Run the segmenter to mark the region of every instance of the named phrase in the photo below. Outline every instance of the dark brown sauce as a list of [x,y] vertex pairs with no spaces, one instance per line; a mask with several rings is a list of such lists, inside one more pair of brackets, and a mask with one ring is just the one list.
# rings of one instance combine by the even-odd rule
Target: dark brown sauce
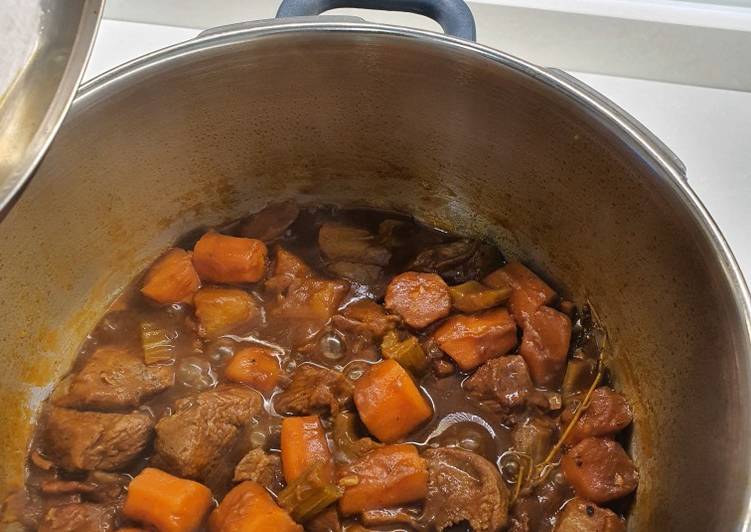
[[[287,375],[301,363],[312,363],[341,371],[354,381],[371,364],[380,359],[378,351],[370,345],[353,352],[351,333],[330,325],[309,346],[293,348],[287,323],[275,320],[267,314],[259,324],[241,329],[212,341],[203,341],[196,333],[192,307],[185,305],[157,306],[140,295],[140,277],[126,290],[87,338],[72,369],[74,373],[98,347],[110,345],[138,351],[141,347],[138,327],[141,320],[148,319],[171,332],[176,374],[174,387],[141,404],[140,409],[157,419],[172,412],[176,401],[224,382],[224,372],[228,362],[241,346],[260,343],[279,350],[281,366]],[[511,430],[501,417],[484,408],[468,397],[461,384],[467,375],[460,372],[441,378],[429,371],[419,380],[419,385],[432,402],[434,413],[433,418],[405,439],[423,448],[434,446],[454,446],[475,452],[495,463],[512,445]],[[340,210],[326,207],[301,210],[299,217],[279,240],[274,241],[301,258],[320,275],[329,276],[317,245],[318,228],[325,220],[352,223],[376,233],[384,220],[403,221],[393,236],[399,243],[392,248],[392,257],[385,269],[386,278],[403,271],[416,252],[428,246],[456,240],[456,236],[418,224],[406,216],[367,210]],[[281,417],[273,409],[273,397],[280,389],[264,396],[265,409],[248,424],[224,460],[213,470],[206,482],[218,500],[230,489],[233,468],[249,449],[260,446],[270,453],[279,453]],[[520,499],[519,506],[529,515],[531,530],[552,530],[552,518],[565,500],[573,496],[569,486],[556,474],[535,496]],[[37,487],[52,474],[30,464],[27,485],[29,503],[27,512],[39,514],[47,502]],[[352,283],[352,287],[342,306],[363,298],[382,299],[382,293],[374,293],[369,287]],[[133,477],[149,464],[151,449],[147,448],[141,459],[123,473]],[[190,250],[203,231],[197,231],[181,239],[177,245]],[[264,291],[260,285],[244,285],[263,305]],[[586,344],[587,330],[580,326],[573,344]],[[82,474],[60,472],[60,479],[80,479]],[[238,224],[233,222],[218,230],[231,234]],[[44,451],[38,435],[30,447],[35,450]],[[420,332],[421,339],[427,338],[434,328]],[[403,526],[391,526],[380,530],[404,530]],[[504,263],[499,253],[496,268]],[[33,514],[28,521],[34,522],[40,517]],[[272,490],[277,492],[283,487],[280,483]],[[344,521],[345,527],[357,521]],[[419,514],[419,506],[410,510]],[[40,425],[37,435],[44,429]]]

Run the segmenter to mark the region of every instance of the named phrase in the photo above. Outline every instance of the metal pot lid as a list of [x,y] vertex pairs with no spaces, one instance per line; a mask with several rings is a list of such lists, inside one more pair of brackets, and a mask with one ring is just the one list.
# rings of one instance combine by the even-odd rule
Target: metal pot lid
[[30,177],[53,139],[70,105],[82,75],[96,34],[104,0],[0,0],[0,117],[0,217],[4,214]]

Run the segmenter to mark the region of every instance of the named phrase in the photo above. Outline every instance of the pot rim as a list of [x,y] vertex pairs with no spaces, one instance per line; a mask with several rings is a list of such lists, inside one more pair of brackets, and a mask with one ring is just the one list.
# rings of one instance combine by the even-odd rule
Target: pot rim
[[[751,346],[751,296],[741,270],[729,246],[713,218],[686,180],[684,166],[655,136],[635,119],[604,96],[572,77],[539,66],[504,52],[476,43],[430,31],[391,25],[371,23],[342,17],[308,17],[296,19],[277,19],[230,25],[199,34],[196,38],[173,45],[137,58],[114,68],[81,85],[71,108],[70,115],[74,115],[77,109],[85,107],[87,102],[105,96],[118,83],[125,79],[161,65],[208,49],[231,45],[241,41],[302,32],[327,32],[380,35],[418,40],[426,44],[477,54],[486,59],[513,70],[565,95],[611,130],[622,140],[633,144],[657,170],[656,174],[668,184],[697,222],[707,240],[733,294],[734,304],[740,315],[740,328],[745,332],[746,344]],[[744,507],[738,530],[751,531],[751,470],[747,475]],[[751,362],[744,376],[747,383],[751,382]],[[751,360],[751,351],[746,351],[745,358]]]

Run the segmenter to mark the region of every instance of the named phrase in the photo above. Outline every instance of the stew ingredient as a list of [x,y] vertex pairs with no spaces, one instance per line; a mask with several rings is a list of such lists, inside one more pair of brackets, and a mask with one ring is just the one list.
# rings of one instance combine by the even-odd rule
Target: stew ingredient
[[427,228],[403,216],[374,211],[300,207],[288,200],[166,250],[118,301],[88,337],[69,375],[57,385],[43,409],[29,454],[27,486],[6,502],[4,520],[22,530],[60,531],[179,532],[438,530],[585,532],[624,530],[629,495],[638,487],[638,471],[623,447],[623,434],[634,417],[626,398],[606,385],[603,356],[607,341],[588,309],[561,298],[547,281],[519,262],[506,262],[494,246]]

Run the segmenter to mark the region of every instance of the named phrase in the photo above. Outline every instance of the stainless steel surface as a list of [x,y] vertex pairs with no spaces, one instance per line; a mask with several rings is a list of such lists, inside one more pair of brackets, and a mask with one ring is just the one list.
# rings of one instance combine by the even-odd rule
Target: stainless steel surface
[[749,531],[751,303],[740,272],[715,225],[682,178],[679,166],[630,120],[576,86],[542,69],[485,47],[430,33],[376,25],[332,22],[283,24],[211,34],[135,61],[86,85],[28,190],[0,226],[0,355],[5,368],[0,378],[0,484],[20,481],[29,421],[54,381],[67,369],[87,331],[128,281],[183,231],[236,217],[285,196],[308,202],[368,205],[411,212],[427,223],[493,238],[512,256],[527,261],[559,282],[558,288],[577,301],[591,300],[614,341],[609,360],[616,386],[628,396],[636,411],[631,448],[642,475],[630,522],[631,531]]
[[0,82],[0,218],[20,191],[43,156],[65,115],[80,81],[97,29],[104,0],[0,0],[0,26],[3,42],[0,48],[2,55]]

